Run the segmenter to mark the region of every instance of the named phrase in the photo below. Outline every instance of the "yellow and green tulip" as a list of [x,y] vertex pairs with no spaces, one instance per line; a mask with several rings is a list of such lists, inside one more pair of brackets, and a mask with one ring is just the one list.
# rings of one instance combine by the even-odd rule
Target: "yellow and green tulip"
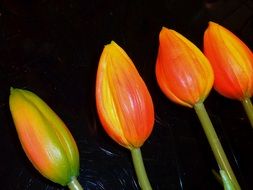
[[[76,178],[79,173],[79,154],[77,146],[73,137],[63,122],[51,108],[40,98],[35,94],[27,90],[17,89],[11,88],[11,91],[9,99],[9,103],[10,109],[18,135],[21,144],[27,156],[35,168],[45,177],[54,182],[64,186],[68,185],[70,189],[82,189]],[[78,188],[73,188],[73,186],[80,187]]]

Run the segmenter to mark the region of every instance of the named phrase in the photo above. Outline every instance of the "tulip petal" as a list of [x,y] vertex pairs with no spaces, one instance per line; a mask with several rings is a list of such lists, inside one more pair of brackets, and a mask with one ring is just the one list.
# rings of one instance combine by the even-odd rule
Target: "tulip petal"
[[250,49],[237,37],[231,32],[225,28],[213,22],[209,22],[209,26],[205,32],[204,39],[204,51],[211,63],[214,71],[215,76],[214,87],[219,93],[229,98],[241,100],[241,99],[251,97],[253,94],[253,55]]
[[97,73],[96,92],[96,98],[98,114],[105,130],[114,140],[123,146],[128,148],[139,147],[141,146],[151,133],[154,121],[154,115],[152,99],[144,82],[141,78],[139,74],[131,60],[127,55],[122,48],[120,48],[114,41],[110,44],[105,46],[100,59]]
[[191,107],[195,104],[204,100],[210,91],[212,87],[213,83],[213,74],[212,69],[207,59],[197,47],[184,37],[175,31],[163,27],[160,33],[159,40],[160,42],[156,66],[156,77],[159,85],[163,92],[173,101],[182,105],[186,106]]

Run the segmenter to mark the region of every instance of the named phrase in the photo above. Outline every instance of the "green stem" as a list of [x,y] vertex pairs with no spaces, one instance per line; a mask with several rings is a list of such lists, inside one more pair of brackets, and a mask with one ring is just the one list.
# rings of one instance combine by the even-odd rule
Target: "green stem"
[[71,181],[68,185],[69,189],[72,190],[83,190],[82,186],[80,184],[76,178],[77,177],[73,177]]
[[222,178],[224,189],[225,190],[236,190],[234,187],[233,183],[231,181],[227,175],[227,173],[225,171],[221,170],[220,169],[220,174]]
[[216,160],[218,164],[220,169],[225,171],[233,184],[236,190],[240,190],[241,189],[237,180],[229,163],[225,153],[220,142],[216,133],[209,117],[203,103],[198,103],[194,105],[194,108],[199,119],[202,125],[204,131],[207,137],[209,143],[214,154]]
[[142,190],[152,190],[152,188],[150,184],[149,180],[146,173],[145,166],[144,166],[141,152],[140,148],[133,148],[135,149],[131,149],[131,152],[134,166],[138,180],[140,186]]
[[250,98],[245,98],[241,101],[248,117],[252,127],[253,129],[253,108],[252,103]]

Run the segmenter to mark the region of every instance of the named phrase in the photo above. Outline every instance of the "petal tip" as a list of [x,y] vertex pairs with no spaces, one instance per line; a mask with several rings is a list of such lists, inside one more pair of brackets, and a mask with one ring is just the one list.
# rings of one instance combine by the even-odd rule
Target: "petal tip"
[[222,26],[217,23],[212,21],[209,21],[208,24],[208,28],[210,28],[217,27],[215,28],[220,27]]
[[119,47],[119,46],[115,41],[111,40],[111,42],[105,45],[104,48],[107,49],[113,49]]
[[215,22],[211,21],[209,21],[208,24],[211,25],[217,24]]
[[14,92],[15,88],[11,86],[10,89],[10,94],[12,94]]
[[166,30],[168,30],[168,28],[164,26],[163,25],[161,31]]
[[113,40],[111,40],[110,44],[113,45],[118,44]]

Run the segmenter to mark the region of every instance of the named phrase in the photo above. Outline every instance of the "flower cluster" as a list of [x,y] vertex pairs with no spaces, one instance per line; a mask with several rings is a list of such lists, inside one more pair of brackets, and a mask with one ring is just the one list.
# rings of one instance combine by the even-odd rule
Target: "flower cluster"
[[[194,109],[201,123],[217,162],[224,184],[228,188],[241,189],[232,170],[206,111],[204,106],[204,102],[213,87],[218,92],[225,97],[240,100],[243,104],[253,127],[253,109],[250,99],[253,94],[253,55],[250,49],[237,37],[227,29],[211,21],[204,34],[204,53],[186,38],[174,30],[163,27],[159,36],[159,46],[155,70],[156,79],[159,86],[166,96],[175,103]],[[98,116],[105,131],[116,142],[131,151],[133,161],[140,187],[146,190],[152,189],[145,170],[140,150],[141,147],[151,134],[154,124],[154,107],[150,93],[134,64],[125,51],[113,41],[104,47],[99,62],[97,72],[95,97]],[[77,146],[73,137],[63,122],[49,106],[35,94],[29,91],[11,88],[9,103],[11,113],[22,146],[27,156],[37,170],[44,176],[54,182],[64,186],[68,185],[70,189],[83,189],[76,179],[79,173],[79,154]]]

